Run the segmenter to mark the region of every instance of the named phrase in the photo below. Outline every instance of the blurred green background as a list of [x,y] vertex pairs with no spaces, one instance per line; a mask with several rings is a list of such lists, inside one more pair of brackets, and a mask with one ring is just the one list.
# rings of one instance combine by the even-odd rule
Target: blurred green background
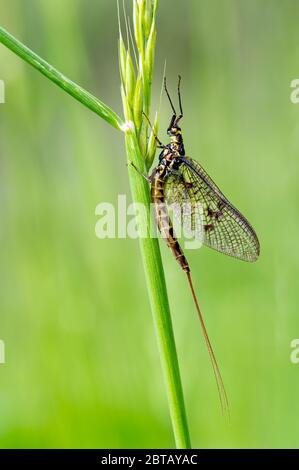
[[[0,50],[0,77],[6,84],[6,103],[0,105],[0,338],[5,341],[7,363],[0,365],[0,447],[174,447],[166,398],[137,241],[95,238],[95,207],[100,201],[116,202],[118,193],[130,197],[122,136],[2,46]],[[299,365],[290,363],[290,340],[299,337],[298,302],[299,106],[290,102],[290,81],[299,77],[298,0],[270,0],[162,0],[158,12],[158,35],[153,104],[157,108],[165,58],[170,89],[175,89],[178,72],[183,76],[184,132],[186,153],[199,160],[225,193],[253,224],[261,241],[261,259],[252,266],[206,249],[188,252],[197,291],[230,398],[232,420],[228,426],[221,415],[214,379],[185,277],[164,245],[162,249],[193,447],[299,447]],[[114,0],[0,0],[0,23],[40,55],[121,113],[117,52],[117,14]],[[163,98],[160,136],[163,141],[170,114],[169,105]]]

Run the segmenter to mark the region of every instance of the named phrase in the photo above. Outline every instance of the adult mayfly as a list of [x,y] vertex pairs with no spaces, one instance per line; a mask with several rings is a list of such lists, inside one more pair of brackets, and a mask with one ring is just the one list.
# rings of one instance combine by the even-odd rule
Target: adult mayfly
[[203,333],[210,357],[217,384],[222,410],[228,409],[228,401],[224,385],[213,349],[211,345],[193,286],[188,262],[176,237],[168,209],[173,204],[181,206],[187,203],[192,207],[199,203],[202,209],[199,213],[190,211],[193,227],[200,229],[203,243],[211,248],[223,253],[242,260],[252,262],[257,260],[260,250],[258,238],[253,228],[247,220],[229,201],[198,162],[185,155],[182,133],[179,123],[183,117],[180,88],[181,77],[179,75],[178,88],[178,97],[180,113],[177,114],[166,85],[166,79],[164,79],[164,86],[173,114],[167,132],[171,142],[164,146],[156,135],[157,147],[162,149],[158,164],[149,176],[142,175],[149,181],[151,188],[151,196],[154,207],[155,220],[159,230],[176,259],[187,276],[195,306],[198,313]]

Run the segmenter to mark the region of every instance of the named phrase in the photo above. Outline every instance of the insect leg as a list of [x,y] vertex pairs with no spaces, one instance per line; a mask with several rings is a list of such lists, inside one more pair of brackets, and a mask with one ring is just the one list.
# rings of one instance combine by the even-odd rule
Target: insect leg
[[163,148],[163,149],[167,147],[160,141],[160,140],[156,134],[150,121],[150,120],[147,115],[143,112],[142,113],[145,117],[150,127],[153,134],[158,145],[156,146],[159,148]]
[[151,183],[151,180],[149,176],[145,174],[131,161],[129,161],[127,165],[131,165],[137,172],[140,175],[150,183]]

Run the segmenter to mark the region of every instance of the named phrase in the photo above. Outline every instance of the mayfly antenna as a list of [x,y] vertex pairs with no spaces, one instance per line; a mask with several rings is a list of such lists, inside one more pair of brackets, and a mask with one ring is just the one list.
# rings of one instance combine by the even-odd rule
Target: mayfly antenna
[[172,101],[169,94],[167,87],[166,77],[164,77],[164,88],[165,90],[169,101],[173,112],[176,117],[177,114]]
[[181,84],[181,77],[179,74],[178,79],[178,90],[177,88],[179,102],[180,114],[176,122],[178,122],[183,116],[183,112],[181,98],[180,86]]

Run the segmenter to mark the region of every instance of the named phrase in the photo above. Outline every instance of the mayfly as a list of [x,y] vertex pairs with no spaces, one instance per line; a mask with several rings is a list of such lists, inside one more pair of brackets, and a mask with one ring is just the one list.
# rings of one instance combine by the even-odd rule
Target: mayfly
[[[200,322],[212,365],[218,389],[222,410],[228,410],[228,400],[223,381],[198,303],[191,277],[189,264],[176,236],[168,208],[174,204],[181,206],[187,203],[191,208],[190,217],[194,229],[199,229],[204,244],[220,252],[242,260],[252,262],[257,260],[260,250],[258,238],[253,228],[247,220],[229,201],[198,162],[185,155],[182,133],[179,123],[183,117],[180,88],[181,77],[179,75],[178,88],[178,97],[180,113],[177,114],[166,85],[166,79],[164,79],[164,86],[173,114],[167,132],[171,142],[165,145],[155,136],[158,148],[162,149],[158,164],[149,176],[143,175],[149,182],[151,186],[151,198],[154,205],[155,220],[162,237],[166,242],[181,267],[186,274]],[[202,211],[191,211],[197,204],[201,205]],[[182,223],[186,223],[185,216]],[[133,165],[139,173],[141,172]]]

